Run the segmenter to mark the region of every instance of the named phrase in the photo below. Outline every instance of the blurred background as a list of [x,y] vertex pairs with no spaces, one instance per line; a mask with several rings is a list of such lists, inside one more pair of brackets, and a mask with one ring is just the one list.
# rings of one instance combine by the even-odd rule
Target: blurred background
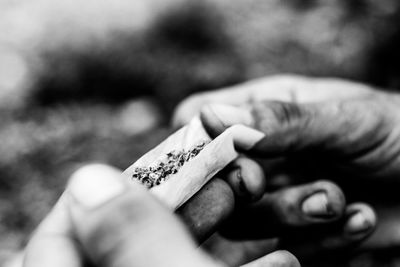
[[[400,2],[396,0],[265,0],[232,1],[228,0],[57,0],[1,0],[0,7],[0,264],[23,247],[30,233],[54,204],[71,173],[82,164],[93,161],[105,162],[124,169],[170,133],[168,125],[174,107],[187,96],[196,92],[216,89],[259,77],[283,73],[339,77],[365,82],[390,90],[397,90],[400,85]],[[336,266],[378,266],[400,266],[399,259],[378,255],[363,254],[345,264],[340,262]]]

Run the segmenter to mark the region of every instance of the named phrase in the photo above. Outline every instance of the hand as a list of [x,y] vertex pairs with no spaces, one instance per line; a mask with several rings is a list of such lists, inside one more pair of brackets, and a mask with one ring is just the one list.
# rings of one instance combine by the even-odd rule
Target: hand
[[235,86],[211,92],[206,92],[195,94],[182,101],[175,110],[172,123],[174,127],[179,127],[189,122],[194,116],[199,114],[202,108],[209,104],[218,103],[236,106],[248,106],[254,103],[265,101],[278,101],[303,103],[327,101],[338,99],[347,99],[372,94],[371,88],[365,85],[346,81],[338,79],[311,79],[305,77],[290,75],[284,76],[276,76],[259,79]]
[[[33,236],[27,247],[25,255],[24,266],[30,267],[35,266],[45,267],[50,266],[68,267],[97,266],[223,266],[214,260],[196,246],[181,222],[174,216],[146,190],[140,185],[128,180],[124,180],[119,171],[109,167],[100,165],[91,165],[78,170],[73,176],[68,187],[53,210],[41,224]],[[244,266],[299,266],[297,261],[289,252],[278,251]]]
[[[377,210],[380,220],[377,231],[362,247],[367,248],[384,248],[400,243],[397,234],[399,200],[394,197],[393,189],[398,185],[395,177],[398,170],[395,163],[396,157],[395,133],[398,124],[396,116],[398,99],[396,95],[376,91],[364,85],[333,79],[310,79],[292,76],[269,78],[207,94],[196,95],[183,102],[176,111],[175,124],[183,123],[207,104],[214,102],[248,107],[254,113],[248,113],[219,106],[213,106],[213,112],[209,107],[203,110],[202,116],[210,131],[217,134],[225,128],[238,123],[245,124],[255,127],[268,136],[261,138],[260,142],[246,153],[256,153],[270,159],[284,157],[284,164],[279,168],[270,168],[268,178],[271,187],[274,181],[287,186],[294,182],[298,184],[311,179],[331,179],[340,184],[350,202],[359,201],[367,201]],[[337,223],[324,225],[331,233],[329,239],[327,234],[320,236],[321,242],[312,241],[313,245],[308,248],[303,242],[301,251],[309,250],[315,254],[318,249],[347,248],[368,236],[375,224],[375,217],[371,208],[364,204],[352,204],[347,206],[344,212],[345,217],[339,221],[343,228],[339,232]],[[272,194],[265,194],[257,209],[266,219],[268,214],[283,214],[271,200],[280,196],[280,203],[292,208],[296,206],[292,196],[304,191],[296,187],[281,189]],[[263,233],[271,224],[257,217],[253,212],[254,217],[246,217],[255,233]],[[339,195],[337,186],[336,190],[328,189],[335,194],[328,194],[328,206],[332,206],[332,195]],[[298,226],[299,220],[287,220],[286,226]],[[261,231],[252,225],[254,220],[264,227]],[[301,229],[309,239],[310,235],[317,236]],[[349,238],[348,231],[358,234]],[[222,115],[222,119],[216,119],[215,115]],[[292,190],[292,194],[285,194],[288,190]],[[240,226],[245,229],[248,224]],[[305,214],[301,212],[294,214]]]

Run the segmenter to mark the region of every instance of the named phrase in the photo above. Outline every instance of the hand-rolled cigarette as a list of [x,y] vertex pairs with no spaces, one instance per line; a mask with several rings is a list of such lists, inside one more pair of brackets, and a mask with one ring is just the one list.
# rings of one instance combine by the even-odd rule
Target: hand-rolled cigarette
[[126,170],[125,169],[124,174],[131,178],[138,180],[150,188],[150,191],[169,207],[176,210],[197,192],[216,174],[238,157],[238,153],[235,151],[234,142],[235,131],[226,131],[212,140],[205,130],[199,118],[194,118],[188,125],[179,130],[168,138],[163,142],[143,156]]

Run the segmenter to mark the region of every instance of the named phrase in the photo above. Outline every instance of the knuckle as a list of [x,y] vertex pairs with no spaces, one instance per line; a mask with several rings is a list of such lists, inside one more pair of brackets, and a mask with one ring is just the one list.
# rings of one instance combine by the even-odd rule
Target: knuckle
[[343,125],[350,127],[357,127],[366,123],[370,124],[374,127],[387,121],[391,117],[392,112],[388,112],[388,104],[373,98],[363,98],[359,99],[355,99],[344,101],[340,101],[335,105],[331,105],[333,110],[332,114],[338,116],[343,119]]
[[256,126],[263,130],[271,127],[271,122],[285,127],[297,125],[300,123],[305,123],[309,118],[311,114],[304,106],[299,104],[287,102],[268,101],[266,102],[262,102],[254,105],[253,112],[255,120]]
[[274,204],[274,210],[279,219],[279,221],[285,225],[294,225],[299,219],[299,202],[297,198],[293,196],[289,191],[287,194],[283,194],[279,196],[277,200]]
[[397,124],[393,115],[397,113],[390,110],[392,106],[390,101],[382,101],[376,98],[366,97],[368,98],[363,98],[340,101],[326,106],[324,111],[328,113],[329,118],[335,119],[335,132],[332,136],[332,142],[352,144],[352,147],[348,146],[344,151],[351,154],[355,151],[361,150],[367,147],[374,147],[379,143],[383,143],[393,129],[393,126]]
[[288,191],[288,193],[284,194],[281,195],[280,200],[277,204],[281,206],[283,210],[290,213],[294,211],[297,207],[297,203],[296,198],[292,196],[291,191]]

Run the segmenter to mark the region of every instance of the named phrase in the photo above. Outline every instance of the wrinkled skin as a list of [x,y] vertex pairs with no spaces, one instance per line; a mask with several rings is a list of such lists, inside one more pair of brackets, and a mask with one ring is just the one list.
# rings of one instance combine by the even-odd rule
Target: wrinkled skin
[[[351,247],[358,247],[358,250],[377,250],[397,247],[400,240],[397,234],[400,217],[398,210],[400,203],[396,193],[399,184],[400,118],[399,107],[400,95],[382,92],[360,84],[332,79],[312,79],[295,76],[280,76],[263,79],[212,93],[195,95],[182,103],[175,113],[175,123],[179,124],[200,111],[204,122],[211,134],[216,135],[231,125],[242,124],[258,129],[265,135],[257,144],[243,152],[250,158],[256,156],[263,159],[260,163],[268,178],[265,194],[257,203],[241,207],[222,230],[221,234],[230,239],[243,239],[276,236],[276,223],[271,214],[278,218],[286,218],[279,228],[284,230],[279,243],[274,239],[275,247],[283,246],[292,248],[296,255],[307,259],[311,253],[313,261],[325,254],[316,251],[328,251],[332,255],[332,251],[345,249],[348,253]],[[326,191],[343,192],[348,204],[336,222],[328,221],[321,227],[293,218],[293,195],[300,194],[302,188],[309,187],[310,182],[321,179],[328,180],[327,183],[335,182],[340,188],[330,186]],[[359,225],[359,230],[349,231],[355,224],[351,224],[348,215],[361,212],[365,219],[363,226]],[[248,256],[262,246],[255,245],[238,245],[238,255]],[[225,259],[223,246],[233,246],[229,243],[217,241],[209,247]],[[367,237],[376,225],[376,232],[359,247],[358,243]],[[289,209],[278,208],[274,199],[277,195],[281,195],[278,206],[288,206]],[[216,104],[220,103],[243,107],[238,109]],[[379,223],[377,226],[371,206],[377,214]],[[269,226],[275,230],[275,235],[268,230]],[[335,197],[328,196],[328,204]],[[342,224],[348,219],[348,227]],[[239,236],[234,232],[241,228]],[[311,229],[303,226],[314,225]],[[291,194],[281,193],[290,190]],[[271,250],[271,241],[267,247]],[[336,206],[344,205],[343,201]]]

